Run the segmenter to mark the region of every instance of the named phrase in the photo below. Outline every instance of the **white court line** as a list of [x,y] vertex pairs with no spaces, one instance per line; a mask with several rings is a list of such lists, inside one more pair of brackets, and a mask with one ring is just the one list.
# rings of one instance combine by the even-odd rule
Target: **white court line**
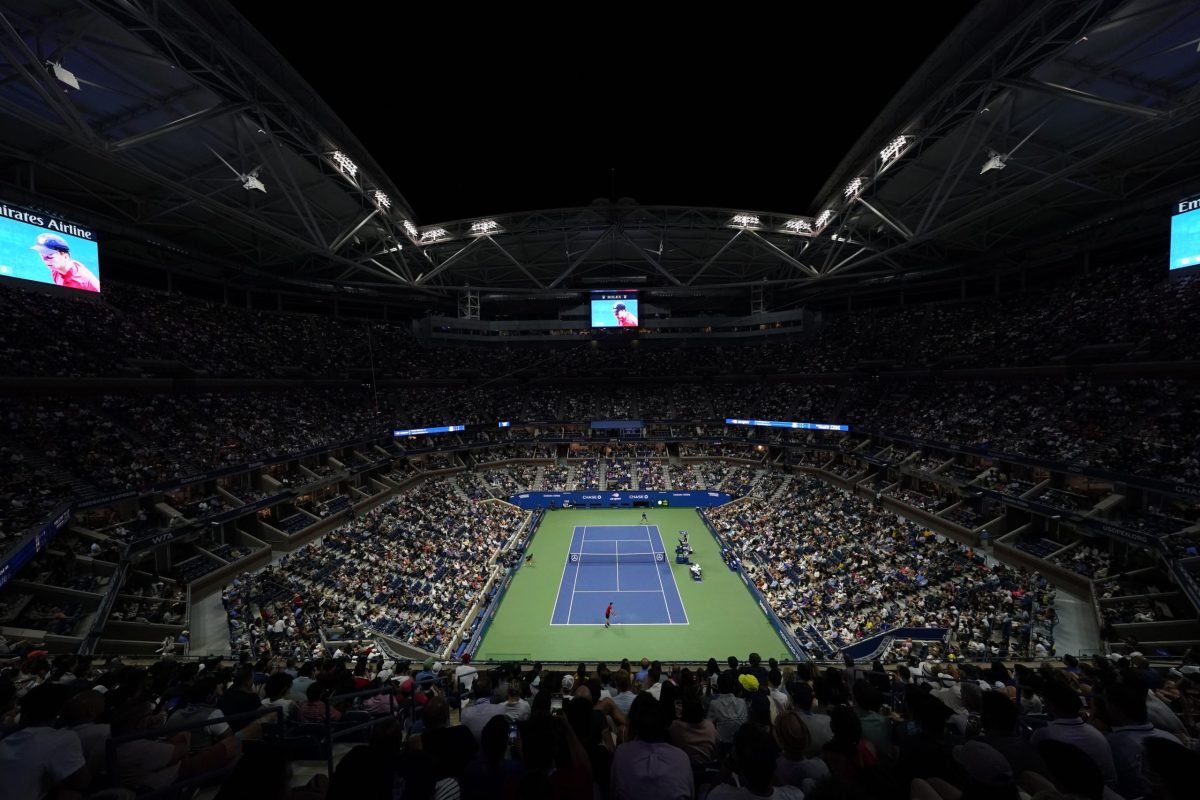
[[[668,618],[668,624],[673,624],[668,601],[666,597],[665,586],[662,581],[661,572],[656,563],[654,566],[656,575],[660,584],[660,590]],[[653,548],[653,541],[649,533],[649,526],[642,526],[645,530],[644,532],[648,540],[648,544]]]
[[614,543],[614,553],[616,568],[616,577],[617,591],[620,592],[620,583],[619,578],[620,574],[619,551],[619,543]]
[[[630,627],[640,627],[671,626],[673,623],[614,623],[614,625],[619,625],[623,628]],[[602,627],[604,623],[553,623],[552,621],[551,626],[571,626],[576,627],[593,625]]]
[[[683,622],[678,624],[690,625],[686,612],[686,607],[683,602],[682,593],[679,589],[678,584],[674,577],[673,573],[669,573],[673,582],[675,583],[675,590],[683,612],[684,618]],[[659,540],[662,545],[664,554],[665,554],[667,545],[661,536],[661,531],[655,524],[654,528],[659,535]],[[669,611],[669,605],[665,596],[665,587],[664,590],[664,603],[668,605],[668,615],[670,618]],[[670,562],[663,561],[667,564],[668,571],[670,571]],[[656,571],[660,573],[660,583],[661,581],[661,572],[656,565]],[[653,550],[653,541],[651,536],[651,546]],[[647,534],[649,537],[649,532],[647,529]]]
[[[577,564],[575,575],[573,582],[571,599],[569,604],[568,617],[567,623],[570,624],[571,615],[573,610],[573,604],[575,596],[575,588],[580,570],[580,565]],[[587,526],[582,526],[582,537],[579,543],[580,552],[583,551],[586,540],[586,536]]]
[[[566,569],[570,565],[571,549],[571,542],[568,545],[568,553],[565,559],[559,588],[553,608],[550,623],[551,625],[560,624],[568,624],[570,623],[554,623],[554,616],[561,598],[562,589],[565,587]],[[573,528],[572,537],[573,543],[575,531],[577,527]],[[578,564],[575,569],[578,570]]]

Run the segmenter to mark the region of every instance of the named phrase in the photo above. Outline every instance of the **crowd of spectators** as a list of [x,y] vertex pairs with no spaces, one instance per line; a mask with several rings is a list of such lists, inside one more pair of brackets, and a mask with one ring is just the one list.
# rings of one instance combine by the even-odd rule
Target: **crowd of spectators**
[[757,500],[725,506],[708,513],[715,528],[781,620],[801,638],[811,638],[811,625],[827,644],[838,649],[897,627],[929,627],[950,630],[965,625],[981,634],[962,644],[965,652],[972,641],[997,654],[1025,653],[1037,644],[1033,636],[1034,600],[1041,597],[1043,613],[1052,606],[1053,587],[1042,577],[989,560],[982,554],[953,543],[852,494],[807,476],[796,476],[787,497],[768,504]]
[[[0,537],[14,535],[71,499],[115,490],[136,490],[210,469],[270,459],[344,442],[376,437],[384,442],[394,409],[408,408],[395,413],[418,417],[407,404],[405,389],[387,390],[378,415],[358,389],[313,388],[287,392],[109,395],[92,402],[80,398],[19,398],[6,404],[0,424],[11,434],[0,459],[10,467],[0,475],[0,502],[12,511],[4,516]],[[1121,471],[1174,482],[1191,480],[1198,459],[1192,443],[1200,441],[1200,416],[1195,411],[1196,386],[1173,380],[1135,379],[1118,383],[901,382],[876,396],[869,391],[853,396],[843,417],[871,430]],[[1019,477],[953,463],[940,473],[1017,497],[1036,486],[1036,475]],[[738,458],[762,462],[768,450],[751,438],[746,444],[682,441],[679,452],[685,458]],[[481,457],[552,458],[549,447],[515,442],[500,443]],[[633,449],[605,468],[612,484],[632,483],[638,460],[646,456]],[[443,452],[413,454],[412,458],[424,470],[459,466],[458,457]],[[601,484],[600,463],[577,469],[583,487],[596,488]],[[933,453],[905,465],[915,470],[935,470],[946,459]],[[757,432],[749,428],[707,426],[702,433],[738,437]],[[790,463],[822,463],[828,451],[802,451],[789,457]],[[290,474],[277,474],[284,486],[302,485],[311,477],[294,466]],[[825,466],[844,477],[853,477],[858,466],[843,458]],[[1056,493],[1053,499],[1071,508],[1087,499]],[[446,412],[420,412],[420,420],[440,419]],[[219,507],[227,501],[213,495],[198,500]],[[793,384],[765,384],[759,395]],[[789,441],[807,441],[789,430]],[[442,446],[447,442],[430,439],[429,445]]]
[[353,519],[259,573],[242,575],[221,593],[229,616],[233,652],[274,652],[305,659],[321,652],[321,639],[362,641],[377,631],[433,652],[445,648],[485,585],[495,553],[516,532],[523,514],[503,503],[463,501],[454,492],[449,480],[433,480],[422,484]]
[[[0,758],[7,794],[16,798],[89,794],[104,787],[135,792],[165,790],[187,779],[214,786],[217,798],[289,796],[297,800],[558,798],[562,800],[840,800],[928,800],[1045,798],[1049,800],[1185,800],[1192,797],[1199,762],[1200,654],[1193,650],[1172,667],[1152,667],[1141,653],[1028,667],[985,658],[950,661],[912,657],[890,670],[879,664],[820,669],[733,656],[694,669],[654,661],[584,664],[564,673],[535,665],[416,664],[368,651],[301,659],[267,653],[231,665],[217,658],[183,664],[168,658],[144,666],[74,655],[52,657],[24,642],[0,656]],[[338,756],[334,773],[294,786],[288,762],[307,757],[304,741],[368,724]],[[105,750],[110,737],[126,737],[110,754]]]

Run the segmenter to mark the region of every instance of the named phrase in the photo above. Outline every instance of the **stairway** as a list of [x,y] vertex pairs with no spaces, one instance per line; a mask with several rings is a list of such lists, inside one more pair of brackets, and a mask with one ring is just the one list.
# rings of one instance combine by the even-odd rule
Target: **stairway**
[[544,491],[545,481],[545,465],[540,465],[536,467],[535,475],[529,490]]
[[772,503],[778,502],[787,495],[791,484],[795,476],[789,473],[785,476],[783,481],[779,488],[772,494],[769,500]]
[[465,492],[457,480],[452,478],[448,481],[455,494],[465,503],[470,503],[470,497]]

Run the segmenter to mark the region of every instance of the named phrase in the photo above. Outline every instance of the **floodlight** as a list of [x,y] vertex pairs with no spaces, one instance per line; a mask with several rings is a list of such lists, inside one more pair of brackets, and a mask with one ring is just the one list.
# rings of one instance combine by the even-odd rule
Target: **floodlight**
[[435,228],[422,232],[420,237],[423,242],[432,241],[439,239],[448,237],[448,232],[443,228]]
[[351,177],[355,179],[358,170],[357,166],[350,158],[340,151],[334,151],[331,157],[339,169]]
[[403,220],[403,226],[406,232],[411,238],[415,239],[419,237],[418,230],[412,222],[408,220]]
[[48,66],[55,78],[62,83],[73,89],[80,90],[80,85],[75,75],[59,63],[55,62],[48,62]]
[[880,153],[881,160],[885,163],[898,157],[900,153],[904,148],[908,141],[909,137],[902,135],[892,140]]
[[844,190],[844,196],[847,198],[855,197],[860,193],[865,183],[865,178],[861,177],[857,177],[848,183]]
[[805,232],[811,233],[813,229],[812,221],[800,218],[796,218],[786,221],[784,227],[788,230],[798,233]]
[[760,220],[757,216],[746,214],[737,214],[732,219],[732,224],[743,227],[760,226]]
[[815,222],[815,226],[818,230],[824,228],[832,218],[833,213],[831,209],[826,209],[818,216]]
[[377,206],[381,209],[386,210],[390,208],[391,202],[387,194],[380,190],[375,190],[372,196]]
[[486,234],[491,232],[498,228],[498,223],[494,220],[482,220],[472,223],[471,228],[471,232],[477,234]]
[[990,170],[997,170],[1004,169],[1006,165],[1006,157],[994,151],[989,151],[989,159],[983,165],[980,170],[980,174],[983,174]]

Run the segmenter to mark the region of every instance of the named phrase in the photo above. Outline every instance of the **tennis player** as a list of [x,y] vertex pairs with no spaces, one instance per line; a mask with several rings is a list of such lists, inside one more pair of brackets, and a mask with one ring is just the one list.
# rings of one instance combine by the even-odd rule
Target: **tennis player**
[[610,600],[610,602],[607,606],[605,613],[605,627],[609,629],[610,625],[611,618],[613,611],[613,604]]
[[638,327],[638,319],[629,311],[624,303],[619,302],[614,304],[613,310],[619,327]]
[[648,521],[647,513],[643,512],[641,516],[641,519],[642,523],[647,523]]

